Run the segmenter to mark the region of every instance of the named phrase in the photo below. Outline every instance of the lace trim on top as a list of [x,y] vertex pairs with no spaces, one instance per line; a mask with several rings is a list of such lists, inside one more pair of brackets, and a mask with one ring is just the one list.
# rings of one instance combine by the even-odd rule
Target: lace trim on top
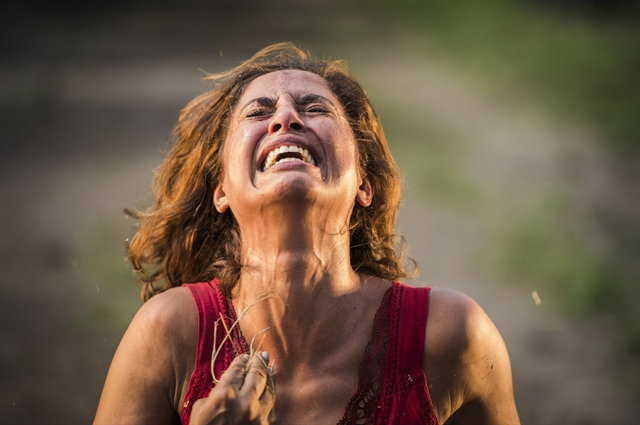
[[389,337],[389,308],[392,295],[392,286],[385,292],[382,302],[375,315],[371,338],[365,350],[365,354],[360,364],[357,389],[345,408],[345,414],[337,425],[366,424],[376,424],[381,410],[380,400],[383,390],[384,380],[388,366],[386,362]]

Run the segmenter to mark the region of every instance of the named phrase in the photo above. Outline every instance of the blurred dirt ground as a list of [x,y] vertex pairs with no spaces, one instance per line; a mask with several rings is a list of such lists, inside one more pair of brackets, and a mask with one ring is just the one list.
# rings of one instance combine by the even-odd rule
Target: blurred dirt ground
[[456,288],[475,298],[501,330],[511,354],[516,398],[523,424],[628,424],[640,422],[640,405],[634,392],[625,387],[624,361],[614,355],[613,325],[605,319],[577,322],[564,318],[545,305],[537,309],[529,288],[498,281],[476,262],[490,242],[487,228],[509,217],[511,204],[527,203],[520,193],[538,193],[549,182],[566,184],[566,158],[582,158],[577,170],[587,169],[595,181],[571,180],[576,193],[606,193],[606,200],[628,214],[637,214],[637,162],[608,159],[589,134],[579,129],[560,128],[530,117],[529,112],[493,101],[464,80],[449,64],[418,57],[412,49],[411,34],[357,10],[334,3],[293,10],[287,3],[241,2],[241,8],[226,2],[203,9],[170,9],[155,11],[140,7],[82,10],[71,13],[48,8],[42,3],[2,10],[1,107],[0,203],[0,415],[2,423],[58,424],[86,423],[92,420],[110,361],[121,336],[140,303],[133,275],[123,260],[125,241],[133,235],[132,224],[121,211],[125,207],[143,207],[148,198],[153,173],[168,148],[169,134],[181,108],[204,89],[201,69],[211,72],[225,70],[270,42],[285,40],[308,42],[316,50],[339,54],[349,60],[380,108],[393,151],[402,159],[411,156],[412,146],[394,147],[392,135],[402,133],[394,113],[419,121],[421,116],[458,128],[467,155],[454,165],[487,195],[487,222],[461,204],[448,204],[424,195],[412,178],[412,164],[408,164],[407,194],[399,225],[422,269],[419,284]]

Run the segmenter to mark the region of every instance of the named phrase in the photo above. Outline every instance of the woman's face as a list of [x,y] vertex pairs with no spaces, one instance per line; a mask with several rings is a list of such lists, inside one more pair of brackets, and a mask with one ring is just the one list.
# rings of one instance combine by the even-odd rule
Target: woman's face
[[250,217],[256,212],[273,203],[300,202],[315,203],[322,207],[338,209],[348,216],[355,201],[366,207],[371,201],[371,187],[359,170],[357,145],[342,106],[321,77],[309,72],[297,70],[285,70],[262,75],[250,83],[239,100],[231,118],[223,152],[224,172],[215,192],[216,209],[221,212],[230,207],[242,227],[242,216]]

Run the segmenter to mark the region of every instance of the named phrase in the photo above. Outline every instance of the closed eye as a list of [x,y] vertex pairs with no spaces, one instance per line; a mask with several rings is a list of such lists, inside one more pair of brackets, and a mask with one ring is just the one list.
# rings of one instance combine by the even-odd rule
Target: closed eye
[[244,116],[247,118],[268,116],[271,112],[271,111],[265,108],[259,108],[251,110]]
[[329,109],[323,106],[319,105],[314,105],[306,108],[305,111],[307,113],[328,113],[329,111]]

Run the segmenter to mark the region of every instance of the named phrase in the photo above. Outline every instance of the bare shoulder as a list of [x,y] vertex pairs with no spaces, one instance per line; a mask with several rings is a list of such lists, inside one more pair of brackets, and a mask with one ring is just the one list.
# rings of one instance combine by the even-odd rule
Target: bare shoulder
[[441,423],[454,424],[460,423],[515,424],[519,423],[513,393],[510,361],[505,344],[499,332],[491,320],[479,305],[469,297],[455,290],[435,288],[431,291],[424,361],[431,397]]
[[182,351],[186,349],[194,352],[197,341],[197,311],[190,292],[187,288],[177,287],[166,291],[153,297],[141,306],[129,327],[122,343],[127,342],[127,334],[131,333],[136,336],[136,348],[153,355],[148,361],[163,362],[170,357],[181,356],[186,354]]
[[197,341],[197,311],[189,290],[185,288],[173,288],[150,299],[138,311],[126,332],[116,352],[109,371],[94,423],[179,423],[178,407],[190,374],[194,366]]
[[[189,328],[195,332],[197,331],[197,311],[190,290],[184,287],[175,287],[155,296],[142,305],[132,322],[131,326],[139,326],[153,329],[156,336],[171,337],[181,339],[186,336],[184,331]],[[184,325],[191,324],[196,325],[195,329]]]
[[429,342],[428,347],[430,354],[445,355],[455,352],[465,353],[474,345],[484,343],[487,336],[501,338],[490,319],[478,304],[472,299],[464,294],[454,290],[443,288],[435,288],[430,291],[430,299],[428,323],[429,328]]

